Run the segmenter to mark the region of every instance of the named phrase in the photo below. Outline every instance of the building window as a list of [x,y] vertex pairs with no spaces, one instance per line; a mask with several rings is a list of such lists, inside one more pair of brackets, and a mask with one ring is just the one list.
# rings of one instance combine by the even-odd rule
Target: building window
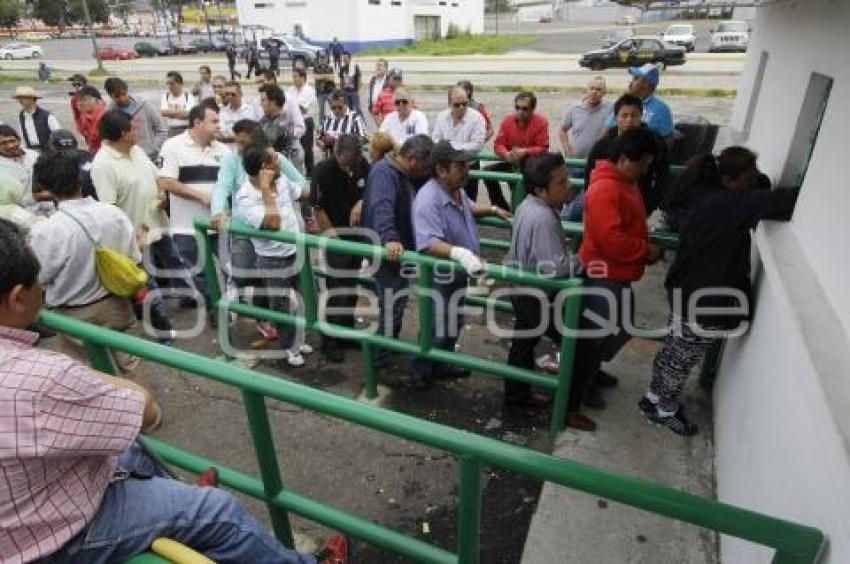
[[255,9],[273,8],[274,7],[274,3],[270,2],[259,2],[254,4]]
[[401,0],[392,0],[391,3],[392,6],[401,6],[402,4]]
[[791,144],[781,178],[780,185],[787,186],[799,186],[803,184],[808,166],[815,148],[820,127],[827,108],[832,87],[834,82],[833,78],[819,73],[813,72],[810,77],[801,108],[798,117]]
[[368,4],[371,5],[380,5],[381,1],[379,0],[368,0]]

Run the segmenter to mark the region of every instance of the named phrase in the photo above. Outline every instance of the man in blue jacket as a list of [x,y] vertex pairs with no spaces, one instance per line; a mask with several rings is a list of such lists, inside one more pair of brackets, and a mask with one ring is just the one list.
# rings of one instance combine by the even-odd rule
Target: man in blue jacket
[[[428,179],[429,171],[429,156],[434,144],[429,136],[422,134],[409,138],[401,147],[397,156],[389,156],[373,165],[368,176],[363,198],[362,225],[374,231],[381,245],[385,246],[389,260],[381,260],[374,276],[379,307],[378,334],[397,337],[401,331],[402,316],[407,303],[409,280],[402,268],[399,259],[404,251],[415,249],[411,210],[415,187]],[[377,367],[385,366],[390,352],[377,348],[375,362]],[[389,324],[392,328],[392,332],[387,331]]]

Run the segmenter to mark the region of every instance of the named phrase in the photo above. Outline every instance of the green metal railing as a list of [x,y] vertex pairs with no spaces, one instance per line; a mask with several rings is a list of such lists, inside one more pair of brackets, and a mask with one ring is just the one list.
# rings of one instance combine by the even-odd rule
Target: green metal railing
[[[109,349],[115,349],[240,389],[260,472],[259,478],[226,467],[152,437],[141,438],[146,446],[168,463],[196,474],[214,465],[218,470],[219,483],[267,503],[275,535],[286,545],[292,547],[292,535],[288,511],[343,532],[382,549],[411,558],[416,562],[476,564],[480,561],[481,468],[485,465],[515,472],[528,477],[560,485],[773,548],[775,564],[816,564],[827,539],[819,529],[766,515],[597,468],[366,404],[251,370],[106,329],[44,310],[39,319],[45,326],[84,341],[94,367],[110,370]],[[266,406],[265,397],[448,452],[459,458],[459,491],[456,554],[299,494],[283,485]]]
[[[368,258],[373,260],[388,260],[385,247],[300,233],[254,229],[238,222],[231,222],[225,230],[233,234],[294,244],[299,262],[298,279],[304,312],[302,316],[262,308],[222,297],[208,231],[210,220],[196,218],[194,222],[204,258],[204,272],[212,302],[219,312],[231,312],[358,342],[362,349],[362,370],[366,398],[378,397],[377,376],[373,361],[373,347],[377,346],[437,362],[448,363],[485,374],[523,382],[554,392],[554,398],[549,430],[552,438],[563,429],[573,374],[573,362],[576,340],[565,331],[560,343],[561,362],[558,374],[553,377],[536,371],[509,365],[504,362],[481,359],[466,353],[434,348],[432,340],[433,304],[431,297],[435,269],[445,273],[463,270],[459,263],[405,250],[399,262],[416,264],[417,274],[415,286],[417,298],[419,329],[416,343],[319,320],[315,274],[308,249],[319,248],[331,252]],[[565,292],[562,315],[563,327],[568,330],[577,330],[581,301],[579,293],[582,283],[580,279],[561,279],[541,276],[527,271],[485,263],[486,273],[489,277],[518,285]],[[470,305],[487,305],[491,300],[471,297],[465,300]],[[504,311],[511,305],[505,302],[493,305]],[[219,331],[226,331],[226,324],[221,323]]]

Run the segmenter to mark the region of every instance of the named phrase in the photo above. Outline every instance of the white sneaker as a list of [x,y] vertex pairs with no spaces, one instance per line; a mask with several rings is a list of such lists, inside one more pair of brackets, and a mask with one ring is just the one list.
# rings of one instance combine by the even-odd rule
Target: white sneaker
[[314,352],[314,348],[310,345],[306,343],[304,343],[299,347],[298,351],[302,354],[308,355]]
[[287,362],[290,366],[297,367],[304,366],[305,362],[304,358],[298,350],[287,350],[286,353],[286,358]]

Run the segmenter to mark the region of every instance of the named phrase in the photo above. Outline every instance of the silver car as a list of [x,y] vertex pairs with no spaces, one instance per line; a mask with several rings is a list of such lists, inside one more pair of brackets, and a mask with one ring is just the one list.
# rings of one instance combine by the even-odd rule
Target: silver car
[[711,39],[710,52],[730,51],[737,52],[745,52],[749,46],[750,29],[746,21],[726,21],[719,24],[717,28],[713,29],[711,35]]
[[43,57],[43,50],[41,46],[31,44],[24,42],[12,42],[0,47],[0,59],[4,59],[8,60],[15,59],[27,59],[31,58],[35,59]]

